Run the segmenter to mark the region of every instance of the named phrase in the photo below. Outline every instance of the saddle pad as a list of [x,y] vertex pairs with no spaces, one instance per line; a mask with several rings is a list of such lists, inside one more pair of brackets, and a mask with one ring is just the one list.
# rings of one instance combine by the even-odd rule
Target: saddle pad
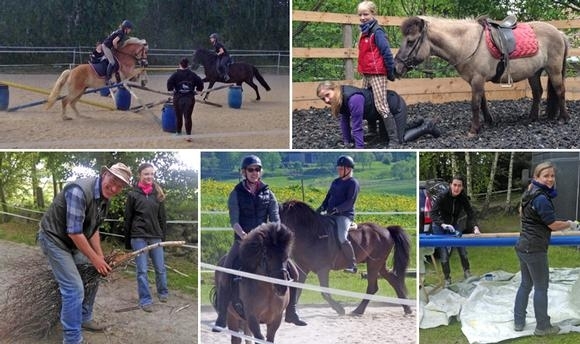
[[[538,52],[539,46],[535,33],[530,25],[521,23],[517,25],[517,26],[513,31],[516,43],[516,48],[509,56],[510,59],[529,57],[534,55]],[[501,55],[502,55],[498,48],[494,45],[489,28],[485,32],[486,43],[491,54],[495,59],[500,59]]]
[[89,64],[91,67],[99,77],[104,78],[106,75],[106,73],[108,62],[103,61],[97,64],[89,63]]

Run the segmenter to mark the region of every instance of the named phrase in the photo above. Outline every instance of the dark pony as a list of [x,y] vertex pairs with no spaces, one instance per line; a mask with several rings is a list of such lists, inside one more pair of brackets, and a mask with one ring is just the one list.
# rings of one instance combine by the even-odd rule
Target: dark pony
[[[49,95],[47,100],[46,109],[51,108],[59,97],[62,88],[67,85],[67,94],[62,100],[62,118],[67,121],[73,118],[66,116],[66,108],[69,104],[78,118],[80,115],[76,108],[76,104],[82,96],[87,88],[97,88],[105,86],[105,79],[97,74],[90,64],[81,64],[72,69],[67,69],[61,73]],[[141,65],[147,65],[147,61],[148,45],[146,40],[130,37],[123,44],[119,49],[113,52],[115,57],[119,63],[119,70],[122,79],[129,79],[135,76],[135,67],[138,62]]]
[[[253,81],[254,76],[262,86],[269,92],[271,89],[256,67],[250,64],[242,62],[238,62],[230,65],[228,74],[230,78],[227,83],[234,83],[239,86],[240,86],[245,82],[256,91],[257,101],[261,99],[257,85]],[[204,67],[205,75],[203,82],[209,82],[208,88],[211,89],[216,82],[226,83],[225,80],[218,75],[217,68],[217,53],[204,49],[197,49],[194,54],[192,68],[197,69],[201,65]],[[208,97],[209,93],[206,93],[204,100]]]
[[[329,271],[342,269],[346,268],[348,263],[340,251],[336,234],[336,224],[333,217],[319,214],[304,202],[293,200],[280,204],[280,215],[282,223],[286,224],[294,233],[294,243],[292,255],[300,274],[298,280],[303,283],[311,270],[316,273],[322,287],[329,287]],[[378,279],[379,275],[386,279],[395,290],[398,297],[406,300],[405,274],[410,260],[410,239],[403,229],[397,226],[382,227],[374,223],[359,223],[357,229],[349,231],[349,237],[355,252],[357,263],[365,262],[367,266],[367,294],[375,294],[378,290]],[[345,314],[344,308],[327,293],[322,293],[323,297],[338,314]],[[363,314],[369,302],[368,298],[362,300],[352,314]],[[393,270],[388,270],[386,264],[387,258],[394,248],[394,263]],[[412,313],[411,309],[406,303],[403,307],[405,314]]]
[[509,58],[509,68],[492,55],[487,45],[487,21],[482,19],[478,20],[473,19],[459,20],[420,16],[406,19],[401,26],[403,36],[400,48],[395,57],[395,74],[400,77],[430,56],[437,56],[448,62],[456,69],[463,79],[470,84],[472,92],[471,106],[472,110],[472,118],[469,136],[475,136],[481,128],[479,115],[481,111],[487,124],[492,125],[494,120],[489,111],[484,90],[485,82],[501,83],[507,80],[509,84],[527,79],[532,91],[533,102],[529,116],[530,121],[538,120],[539,106],[543,90],[539,79],[544,70],[548,76],[547,108],[546,113],[548,118],[554,119],[559,112],[559,119],[568,121],[569,117],[565,104],[565,78],[566,58],[569,44],[564,34],[550,24],[542,22],[517,23],[537,39],[537,52],[531,56],[514,58]]
[[[283,313],[289,301],[289,287],[248,278],[244,278],[239,282],[239,298],[243,306],[243,314],[239,314],[231,304],[228,307],[227,325],[230,330],[235,331],[242,329],[246,335],[252,335],[259,339],[264,339],[260,329],[260,323],[267,324],[266,340],[273,343],[276,332],[281,323]],[[259,226],[251,231],[241,242],[239,254],[242,271],[284,280],[290,280],[288,268],[289,258],[293,241],[293,233],[284,225],[280,223],[267,223]],[[215,288],[219,288],[219,284],[224,282],[225,273],[216,271],[215,276]],[[214,288],[212,292],[212,305],[217,309],[217,295]],[[242,343],[240,338],[232,336],[231,343]],[[217,265],[222,266],[225,260],[225,255]]]

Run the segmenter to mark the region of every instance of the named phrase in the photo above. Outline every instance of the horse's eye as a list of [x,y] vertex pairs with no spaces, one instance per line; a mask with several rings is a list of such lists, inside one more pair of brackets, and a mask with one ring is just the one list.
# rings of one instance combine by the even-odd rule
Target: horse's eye
[[414,45],[415,41],[413,40],[414,41],[409,40],[408,42],[407,40],[407,45],[408,47],[412,47]]

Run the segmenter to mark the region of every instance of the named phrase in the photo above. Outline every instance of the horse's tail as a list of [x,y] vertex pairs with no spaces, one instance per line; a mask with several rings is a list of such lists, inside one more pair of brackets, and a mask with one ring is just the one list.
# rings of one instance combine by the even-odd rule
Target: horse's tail
[[68,69],[64,71],[63,71],[57,80],[50,93],[48,97],[45,109],[49,109],[52,107],[59,96],[62,88],[67,81],[69,77],[71,71],[72,70]]
[[271,89],[267,82],[265,80],[262,76],[258,70],[254,65],[253,67],[253,71],[254,75],[261,85],[268,91],[272,90]]
[[386,228],[390,233],[393,239],[395,244],[394,253],[394,263],[393,267],[394,273],[398,276],[405,276],[406,271],[408,267],[410,260],[410,240],[408,236],[402,227],[398,226],[390,226]]

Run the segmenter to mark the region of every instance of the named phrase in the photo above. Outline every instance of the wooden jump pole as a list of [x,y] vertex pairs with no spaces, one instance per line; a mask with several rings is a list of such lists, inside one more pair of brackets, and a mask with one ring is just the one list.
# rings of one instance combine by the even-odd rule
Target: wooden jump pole
[[125,82],[124,86],[137,101],[139,102],[143,109],[144,109],[148,112],[158,125],[162,125],[161,119],[158,118],[142,100],[136,95],[128,84],[129,83]]
[[[47,98],[42,100],[29,103],[28,103],[13,107],[7,109],[6,112],[11,112],[25,108],[31,107],[44,104],[44,103],[48,102]],[[123,84],[115,84],[113,85],[106,86],[99,88],[86,90],[83,94],[93,93],[98,92],[104,89],[107,89],[117,87]],[[57,101],[62,99],[66,97],[67,96],[60,96],[55,100]]]
[[[150,88],[133,83],[129,83],[126,85],[139,89],[147,91],[164,95],[173,95],[172,93],[155,90]],[[201,102],[201,103],[217,107],[222,107],[222,105],[217,103],[210,102],[202,99],[196,99],[196,102]],[[219,86],[221,87],[211,89],[211,90],[215,90],[226,87],[229,87],[229,85],[225,86]],[[212,92],[209,90],[205,91],[201,91],[200,95],[207,92]]]
[[[20,84],[8,81],[0,81],[0,83],[6,84],[6,85],[20,89],[26,90],[42,94],[49,95],[51,91],[47,91],[44,89],[39,88],[22,84]],[[110,105],[92,101],[80,99],[79,102],[99,107],[110,110],[116,110],[116,107]]]

